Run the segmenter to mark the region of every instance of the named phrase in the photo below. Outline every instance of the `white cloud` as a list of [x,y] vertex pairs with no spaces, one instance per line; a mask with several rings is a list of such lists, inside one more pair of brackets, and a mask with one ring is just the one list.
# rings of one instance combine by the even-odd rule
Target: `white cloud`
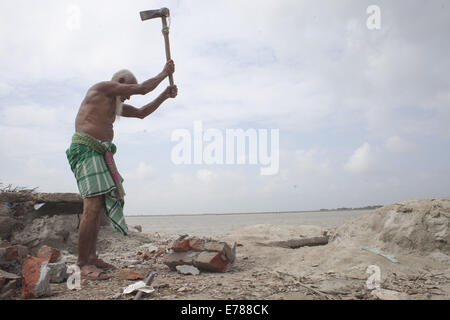
[[213,172],[210,170],[205,169],[201,169],[196,172],[196,177],[201,181],[207,183],[211,182],[213,179],[217,178],[217,175]]
[[344,167],[346,171],[356,174],[361,174],[366,172],[369,168],[372,162],[372,156],[371,147],[369,143],[365,142],[362,146],[355,150],[348,160]]
[[417,148],[415,144],[409,142],[398,136],[392,136],[388,138],[386,142],[386,146],[387,150],[393,153],[406,153],[414,151]]
[[124,173],[122,177],[126,180],[150,180],[155,178],[156,176],[156,171],[153,166],[145,162],[141,161],[138,165],[134,171]]

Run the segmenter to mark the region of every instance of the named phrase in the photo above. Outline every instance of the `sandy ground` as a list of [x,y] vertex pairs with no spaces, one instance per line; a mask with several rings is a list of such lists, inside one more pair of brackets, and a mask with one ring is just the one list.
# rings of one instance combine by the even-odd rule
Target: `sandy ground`
[[[450,199],[444,199],[437,202],[398,203],[368,213],[337,228],[327,228],[320,226],[254,225],[215,237],[220,240],[239,243],[236,260],[231,271],[227,273],[213,273],[203,272],[196,276],[177,274],[162,263],[162,257],[143,261],[138,259],[137,252],[149,245],[166,248],[179,235],[131,232],[130,236],[124,237],[108,228],[101,229],[99,248],[100,257],[120,268],[130,268],[144,275],[154,270],[158,273],[152,285],[156,292],[149,295],[143,295],[143,299],[300,299],[377,299],[367,287],[366,282],[371,275],[369,266],[379,267],[382,288],[406,294],[408,299],[450,299],[450,263],[448,259]],[[53,295],[45,299],[132,299],[133,295],[117,296],[123,289],[134,282],[117,279],[118,270],[111,272],[112,278],[105,281],[83,281],[81,290],[69,291],[65,284],[52,284]],[[257,243],[321,235],[325,232],[331,236],[328,245],[293,249],[263,246]],[[394,255],[399,262],[393,263],[384,257],[361,249],[366,247],[379,249],[382,253]],[[65,251],[64,258],[67,263],[75,263],[76,257]],[[411,223],[415,219],[427,220],[429,216],[433,218],[429,222]]]

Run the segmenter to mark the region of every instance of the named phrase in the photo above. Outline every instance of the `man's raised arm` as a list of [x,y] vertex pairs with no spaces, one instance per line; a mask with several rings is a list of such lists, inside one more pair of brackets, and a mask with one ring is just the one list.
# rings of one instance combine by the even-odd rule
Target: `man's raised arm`
[[113,81],[108,81],[102,82],[98,84],[96,89],[105,93],[106,95],[114,97],[115,96],[120,96],[129,97],[133,95],[144,95],[153,90],[170,74],[174,72],[174,64],[172,60],[171,60],[166,63],[164,68],[157,76],[147,80],[139,84],[129,84]]
[[130,117],[143,119],[155,111],[163,102],[169,98],[175,98],[177,95],[177,88],[174,84],[174,86],[170,86],[165,89],[156,99],[141,108],[137,108],[127,104],[123,104],[123,108],[121,116],[126,117]]

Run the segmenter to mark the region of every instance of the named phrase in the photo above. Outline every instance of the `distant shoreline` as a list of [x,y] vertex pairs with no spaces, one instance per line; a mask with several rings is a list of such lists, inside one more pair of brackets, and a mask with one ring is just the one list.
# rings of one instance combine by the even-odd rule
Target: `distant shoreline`
[[317,213],[326,212],[331,212],[350,211],[354,211],[373,210],[382,207],[381,205],[377,206],[370,206],[358,208],[347,208],[327,209],[313,210],[291,211],[286,211],[264,212],[249,212],[227,213],[198,213],[176,214],[149,214],[135,215],[137,214],[131,215],[124,215],[127,217],[156,217],[161,216],[165,217],[170,216],[204,216],[231,215],[256,214],[254,215],[261,214],[273,214],[296,213],[310,213],[319,212]]

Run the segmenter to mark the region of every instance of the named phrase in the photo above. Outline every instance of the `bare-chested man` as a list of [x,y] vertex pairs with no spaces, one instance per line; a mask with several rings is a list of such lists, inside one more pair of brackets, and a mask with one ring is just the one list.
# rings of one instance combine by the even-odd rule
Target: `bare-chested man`
[[131,117],[143,119],[153,112],[166,100],[177,96],[177,86],[169,86],[154,100],[141,108],[137,108],[123,103],[133,95],[144,95],[155,89],[168,75],[174,72],[174,61],[168,61],[161,73],[155,77],[138,84],[134,75],[129,70],[122,70],[116,73],[110,81],[101,82],[96,84],[89,89],[80,107],[75,123],[76,132],[72,138],[72,143],[66,154],[77,182],[80,193],[83,198],[83,213],[79,228],[78,251],[78,264],[81,269],[82,277],[95,280],[110,278],[104,271],[114,267],[98,258],[96,251],[96,246],[102,213],[106,213],[114,227],[126,235],[128,230],[123,217],[124,193],[121,183],[122,179],[117,171],[112,155],[117,149],[112,142],[114,134],[113,126],[116,116]]

